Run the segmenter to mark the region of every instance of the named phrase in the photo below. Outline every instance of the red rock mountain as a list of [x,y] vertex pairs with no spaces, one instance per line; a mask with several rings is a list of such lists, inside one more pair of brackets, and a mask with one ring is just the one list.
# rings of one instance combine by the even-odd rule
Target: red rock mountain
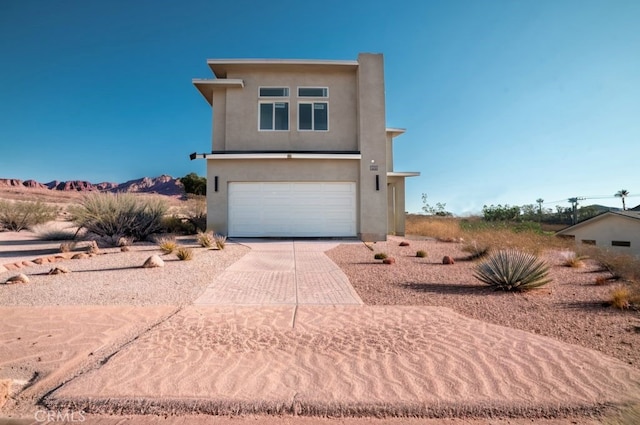
[[163,175],[153,178],[145,177],[119,184],[111,182],[105,182],[94,184],[87,181],[76,180],[64,181],[59,181],[55,180],[44,184],[38,182],[34,180],[29,180],[23,181],[18,179],[0,178],[0,187],[22,187],[38,189],[43,189],[63,191],[78,191],[87,192],[94,191],[119,193],[124,192],[155,193],[170,196],[178,196],[184,194],[184,189],[182,184],[179,180],[167,175]]

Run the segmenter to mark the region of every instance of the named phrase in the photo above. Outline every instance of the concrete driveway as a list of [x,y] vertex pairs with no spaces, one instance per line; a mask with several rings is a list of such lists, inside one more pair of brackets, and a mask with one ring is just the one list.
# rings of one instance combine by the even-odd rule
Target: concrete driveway
[[307,241],[297,240],[239,239],[235,241],[251,248],[251,252],[229,267],[224,272],[217,276],[200,297],[194,301],[195,305],[314,305],[363,305],[362,301],[350,283],[347,277],[335,263],[323,253],[342,243],[362,243],[355,241]]

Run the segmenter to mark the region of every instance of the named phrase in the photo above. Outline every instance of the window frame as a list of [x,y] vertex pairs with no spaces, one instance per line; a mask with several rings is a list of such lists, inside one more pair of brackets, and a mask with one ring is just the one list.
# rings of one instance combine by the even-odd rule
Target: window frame
[[611,242],[611,246],[618,247],[631,247],[631,241],[624,241],[616,240],[612,240]]
[[[330,130],[329,107],[329,101],[299,101],[297,110],[298,114],[298,131],[303,132],[327,132]],[[315,129],[315,104],[324,104],[326,109],[326,129]],[[311,129],[301,129],[301,116],[300,109],[301,105],[311,105]]]
[[[258,86],[258,118],[257,127],[259,132],[287,132],[291,130],[290,88],[287,86]],[[286,104],[286,119],[287,129],[276,129],[276,104],[281,104],[279,103]],[[262,105],[266,104],[271,105],[271,110],[272,114],[271,119],[271,128],[265,129],[262,128]],[[283,89],[283,95],[261,95],[262,89]]]

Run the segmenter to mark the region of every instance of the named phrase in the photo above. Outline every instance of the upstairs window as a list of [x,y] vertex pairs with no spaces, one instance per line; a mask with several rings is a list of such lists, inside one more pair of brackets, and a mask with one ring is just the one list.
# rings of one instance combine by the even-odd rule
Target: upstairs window
[[264,131],[289,131],[289,101],[272,99],[272,101],[262,99],[271,98],[287,98],[289,95],[289,87],[259,87],[259,94],[260,99],[259,104],[259,130]]
[[309,103],[299,103],[298,117],[299,121],[298,129],[304,131],[324,131],[328,130],[328,102],[311,102]]
[[328,98],[328,88],[324,87],[298,87],[298,97],[313,97]]

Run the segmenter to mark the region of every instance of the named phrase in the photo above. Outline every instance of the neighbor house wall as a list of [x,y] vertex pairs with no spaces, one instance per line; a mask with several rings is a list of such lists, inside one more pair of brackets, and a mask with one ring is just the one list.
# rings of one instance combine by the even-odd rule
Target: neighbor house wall
[[[589,222],[563,233],[567,235],[573,235],[577,244],[581,244],[583,240],[595,240],[597,246],[602,248],[635,255],[640,257],[640,220],[616,215],[609,215],[593,219]],[[612,246],[611,241],[626,241],[630,242],[630,247],[624,247]]]
[[387,177],[388,185],[388,197],[387,208],[389,212],[388,221],[388,233],[394,235],[401,236],[405,236],[405,177]]
[[[347,182],[357,182],[359,178],[358,160],[327,160],[305,159],[267,160],[232,160],[228,159],[222,160],[208,159],[207,164],[207,228],[222,234],[228,234],[228,184],[232,182],[286,182],[291,181],[306,182],[338,181]],[[218,192],[215,191],[215,176],[218,176]],[[359,220],[355,226],[360,226]]]

